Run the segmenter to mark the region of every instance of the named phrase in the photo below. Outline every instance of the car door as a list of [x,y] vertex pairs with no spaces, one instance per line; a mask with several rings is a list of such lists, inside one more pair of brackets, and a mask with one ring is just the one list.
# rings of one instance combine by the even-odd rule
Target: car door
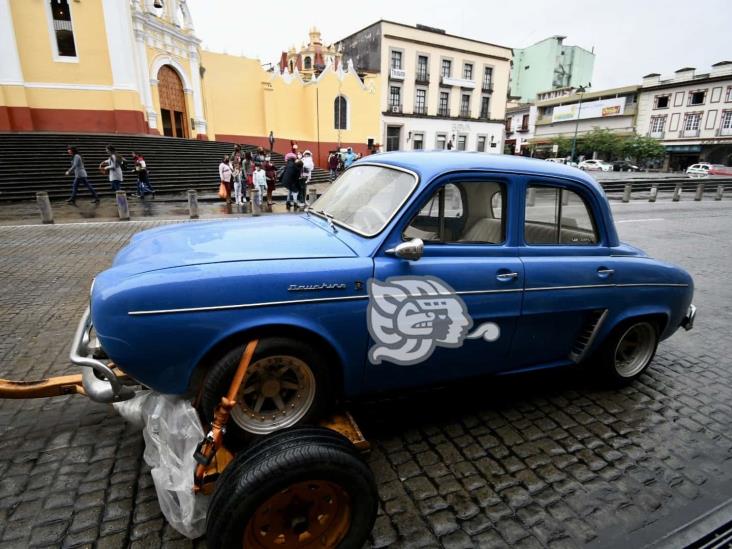
[[598,216],[600,205],[597,198],[580,185],[548,178],[525,178],[526,198],[522,205],[521,239],[520,256],[523,262],[525,277],[525,290],[521,316],[514,341],[513,354],[517,367],[521,369],[582,360],[594,332],[603,321],[607,310],[612,307],[615,293],[615,271],[618,261],[611,255],[604,229],[598,222],[602,218]]
[[[369,287],[369,318],[370,342],[365,385],[371,390],[426,384],[507,369],[512,338],[520,312],[523,283],[523,269],[511,231],[515,225],[510,214],[515,197],[510,196],[511,182],[508,177],[465,174],[451,176],[434,183],[424,194],[425,198],[408,211],[375,257],[375,276]],[[417,237],[424,242],[423,252],[417,261],[395,256],[395,247]]]

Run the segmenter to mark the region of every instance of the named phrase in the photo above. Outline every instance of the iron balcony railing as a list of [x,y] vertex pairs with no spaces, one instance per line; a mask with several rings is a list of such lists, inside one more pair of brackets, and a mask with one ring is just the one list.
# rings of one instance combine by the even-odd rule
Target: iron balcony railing
[[418,70],[415,75],[415,81],[419,83],[429,83],[430,78],[429,73],[425,70]]

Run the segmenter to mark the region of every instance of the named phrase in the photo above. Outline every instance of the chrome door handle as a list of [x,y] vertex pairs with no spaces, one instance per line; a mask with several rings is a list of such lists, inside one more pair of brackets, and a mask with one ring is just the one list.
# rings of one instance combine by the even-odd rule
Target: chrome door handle
[[607,276],[611,275],[615,273],[615,270],[610,268],[599,268],[596,273],[600,276]]
[[509,273],[505,273],[497,274],[496,277],[497,280],[502,282],[506,282],[514,280],[518,278],[519,274],[515,272],[511,272]]

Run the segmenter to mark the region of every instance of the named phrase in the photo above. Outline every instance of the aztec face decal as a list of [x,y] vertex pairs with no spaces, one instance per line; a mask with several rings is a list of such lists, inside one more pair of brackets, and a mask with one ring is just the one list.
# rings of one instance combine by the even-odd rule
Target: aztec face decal
[[369,350],[369,361],[378,365],[384,360],[401,365],[411,365],[424,361],[432,355],[436,347],[456,348],[462,346],[464,339],[482,338],[488,341],[496,341],[500,335],[500,329],[494,322],[483,323],[471,334],[467,333],[474,324],[463,301],[450,286],[437,277],[392,277],[383,282],[373,279],[368,282],[369,302],[367,316],[368,329],[376,344]]

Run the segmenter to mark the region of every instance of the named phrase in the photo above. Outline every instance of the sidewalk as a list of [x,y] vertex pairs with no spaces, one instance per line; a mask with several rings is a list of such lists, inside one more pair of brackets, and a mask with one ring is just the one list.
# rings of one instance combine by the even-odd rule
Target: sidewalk
[[[76,205],[71,205],[61,201],[53,201],[52,205],[55,224],[100,221],[119,221],[116,203],[113,197],[104,197],[99,204],[91,204],[91,196],[86,192],[81,192],[77,197]],[[188,218],[189,214],[187,198],[187,194],[159,195],[154,199],[148,195],[144,200],[129,195],[128,200],[131,221],[154,218],[159,219],[177,219]],[[39,209],[34,200],[14,203],[0,203],[0,225],[41,224]],[[198,197],[199,219],[216,218],[230,215],[237,216],[244,215],[245,211],[242,207],[228,206],[214,193],[199,193]],[[277,187],[273,194],[274,204],[272,213],[286,213],[285,200],[288,191],[282,187]],[[326,183],[308,185],[308,193],[314,188],[320,196],[330,185]]]

